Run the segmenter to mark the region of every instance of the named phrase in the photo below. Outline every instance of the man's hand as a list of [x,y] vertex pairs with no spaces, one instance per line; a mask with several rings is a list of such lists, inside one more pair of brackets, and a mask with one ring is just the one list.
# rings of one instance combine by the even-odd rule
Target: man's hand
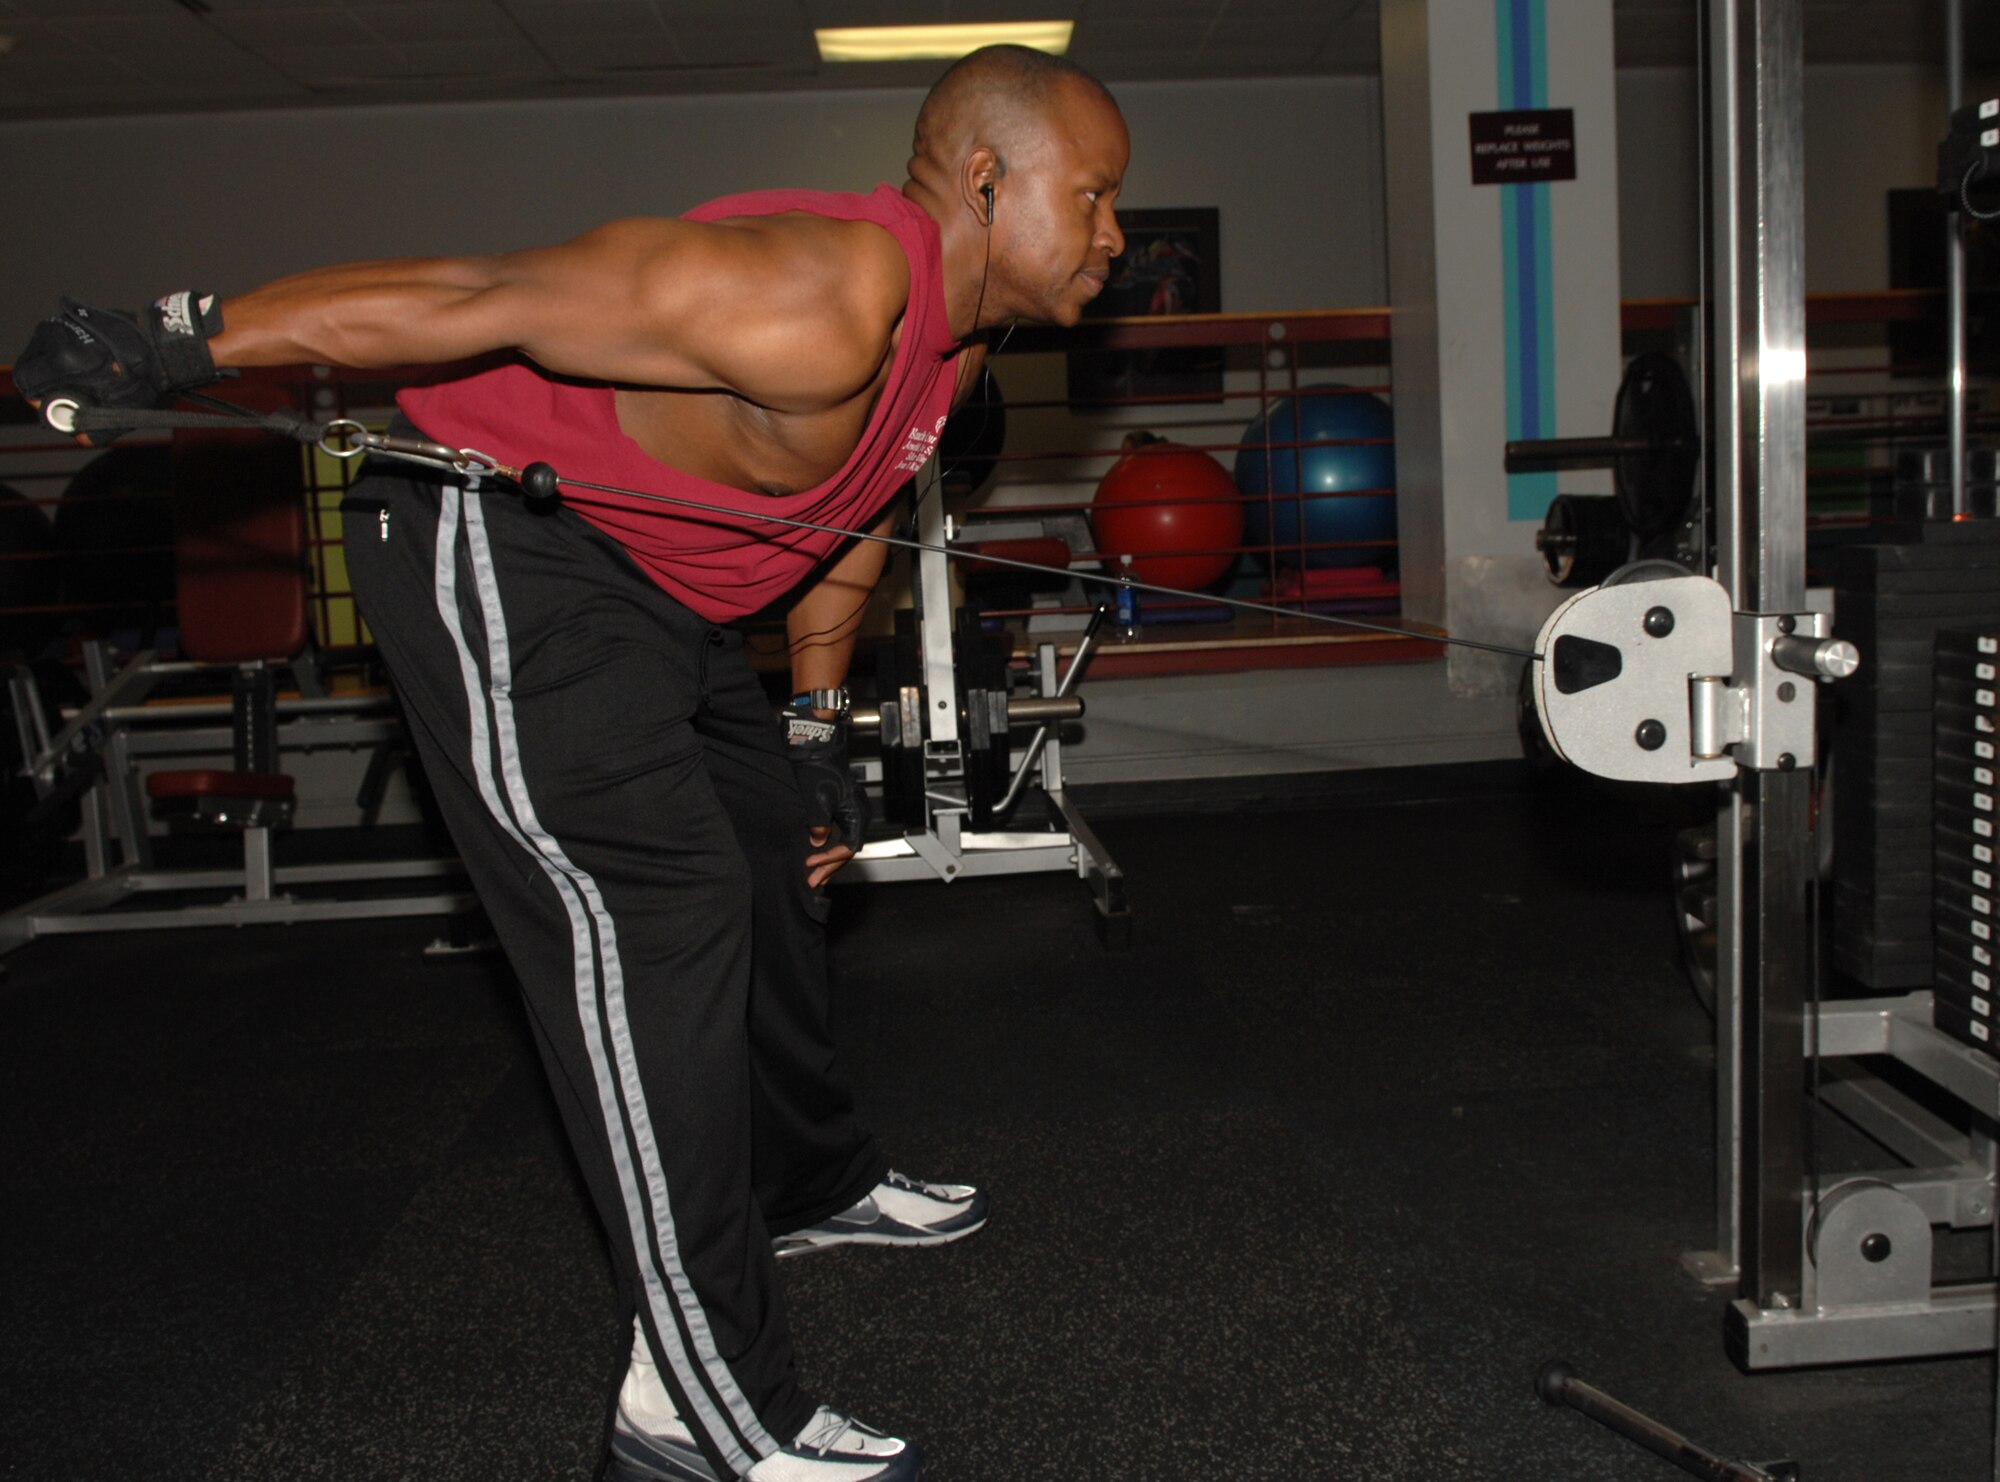
[[818,890],[851,857],[860,843],[867,820],[866,799],[854,780],[847,756],[848,717],[821,718],[808,706],[795,703],[782,712],[792,764],[808,809],[809,840],[814,852],[807,858],[808,886]]
[[[15,390],[38,407],[52,397],[69,396],[88,406],[107,408],[151,408],[176,392],[214,383],[220,378],[207,347],[207,337],[222,327],[214,295],[185,292],[166,296],[137,317],[61,299],[61,311],[39,325],[13,367]],[[94,440],[108,443],[120,433],[99,431]]]

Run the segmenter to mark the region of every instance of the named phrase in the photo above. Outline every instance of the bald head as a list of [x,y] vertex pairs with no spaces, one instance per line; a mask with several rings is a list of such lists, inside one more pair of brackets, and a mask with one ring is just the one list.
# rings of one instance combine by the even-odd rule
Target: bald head
[[982,48],[956,61],[930,90],[917,118],[910,169],[911,179],[928,182],[952,171],[970,150],[983,145],[995,151],[999,173],[1004,173],[1010,157],[1038,139],[1047,127],[1052,112],[1071,90],[1080,90],[1116,107],[1107,89],[1090,74],[1066,59],[1015,44]]

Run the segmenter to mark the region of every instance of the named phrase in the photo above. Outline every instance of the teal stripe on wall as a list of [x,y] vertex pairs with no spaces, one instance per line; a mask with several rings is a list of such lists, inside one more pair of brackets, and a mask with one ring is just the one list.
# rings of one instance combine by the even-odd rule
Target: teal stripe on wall
[[[1555,436],[1555,360],[1550,205],[1547,184],[1497,185],[1502,194],[1502,240],[1507,426],[1510,440]],[[1543,0],[1495,0],[1498,105],[1504,110],[1547,108],[1546,19]],[[1557,489],[1553,472],[1507,475],[1508,519],[1542,521]]]

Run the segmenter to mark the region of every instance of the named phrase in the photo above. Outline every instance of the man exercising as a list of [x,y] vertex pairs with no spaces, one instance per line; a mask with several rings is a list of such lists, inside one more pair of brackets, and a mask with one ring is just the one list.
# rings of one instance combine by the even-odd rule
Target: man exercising
[[[1124,245],[1113,211],[1130,144],[1109,93],[1071,63],[1006,46],[976,53],[949,69],[921,107],[907,183],[863,196],[781,191],[726,198],[677,218],[615,221],[563,245],[490,257],[378,261],[309,271],[227,299],[171,294],[136,320],[70,303],[40,327],[14,369],[17,388],[36,404],[58,392],[97,406],[147,406],[234,367],[323,363],[346,367],[455,366],[397,399],[409,432],[516,467],[544,459],[568,477],[726,506],[717,516],[607,493],[531,502],[509,484],[374,461],[346,501],[349,571],[464,862],[515,968],[542,1056],[637,1319],[633,1355],[613,1413],[607,1475],[619,1482],[740,1476],[759,1482],[901,1482],[919,1473],[919,1448],[856,1423],[799,1388],[773,1255],[842,1243],[933,1244],[970,1234],[986,1217],[979,1190],[903,1179],[858,1124],[828,1033],[821,887],[859,843],[860,815],[844,754],[844,679],[863,600],[883,569],[882,545],[758,521],[762,513],[850,530],[887,527],[884,512],[978,376],[989,327],[1017,321],[1075,324]],[[793,658],[789,728],[773,717],[734,623],[785,600]]]

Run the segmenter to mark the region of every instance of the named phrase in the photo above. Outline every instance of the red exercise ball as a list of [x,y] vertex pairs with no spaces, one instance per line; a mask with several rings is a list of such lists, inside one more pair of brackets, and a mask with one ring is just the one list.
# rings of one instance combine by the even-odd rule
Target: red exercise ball
[[1204,452],[1140,433],[1124,439],[1125,452],[1099,482],[1090,516],[1098,550],[1113,569],[1129,554],[1137,581],[1182,589],[1200,589],[1220,578],[1234,566],[1243,535],[1244,517],[1238,489],[1222,465]]

